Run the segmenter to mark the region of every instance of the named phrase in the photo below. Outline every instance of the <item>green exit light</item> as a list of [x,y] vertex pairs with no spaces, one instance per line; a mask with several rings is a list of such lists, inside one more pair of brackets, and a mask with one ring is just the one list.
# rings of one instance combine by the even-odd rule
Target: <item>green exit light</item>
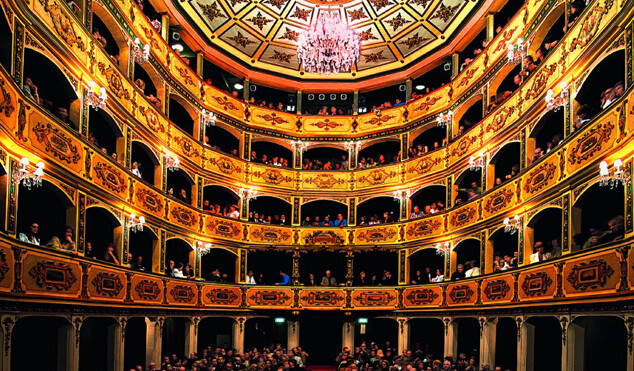
[[281,317],[277,317],[274,319],[275,323],[276,323],[280,324],[285,322],[285,318]]
[[363,324],[367,324],[368,322],[368,318],[359,318],[358,321],[358,323]]

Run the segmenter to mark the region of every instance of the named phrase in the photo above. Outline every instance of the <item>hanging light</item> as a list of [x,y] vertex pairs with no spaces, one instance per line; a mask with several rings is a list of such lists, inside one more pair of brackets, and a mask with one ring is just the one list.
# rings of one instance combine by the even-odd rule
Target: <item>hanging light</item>
[[130,213],[128,223],[127,225],[131,232],[136,233],[137,231],[142,233],[145,220],[146,219],[142,216],[136,217],[134,213]]
[[216,122],[216,116],[213,112],[202,109],[201,113],[200,114],[200,121],[206,126],[214,126]]
[[394,201],[400,202],[409,199],[410,195],[410,190],[408,189],[404,190],[399,190],[393,191],[392,195],[394,199]]
[[512,222],[509,218],[505,218],[503,222],[504,226],[504,231],[507,233],[513,234],[520,230],[521,226],[520,216],[519,215],[515,215]]
[[310,144],[300,141],[302,140],[298,140],[296,141],[291,141],[291,145],[293,152],[297,151],[304,152],[308,149],[309,145]]
[[88,84],[89,88],[86,93],[86,101],[88,105],[93,107],[97,111],[99,108],[104,109],[106,108],[107,95],[105,87],[98,87],[95,82],[91,80]]
[[547,110],[556,112],[561,108],[566,106],[569,101],[568,96],[569,98],[569,92],[568,85],[564,80],[560,84],[560,88],[561,90],[559,94],[555,96],[552,89],[548,89],[545,99],[547,106]]
[[20,161],[20,167],[15,177],[15,180],[18,185],[21,185],[30,190],[34,187],[40,187],[42,184],[42,180],[44,173],[45,164],[41,161],[37,162],[36,169],[32,172],[27,168],[30,164],[30,160],[26,157],[22,157]]
[[361,143],[360,141],[354,141],[350,140],[343,143],[345,149],[349,152],[354,152],[358,151],[359,147],[360,147]]
[[165,156],[165,163],[167,170],[172,171],[174,171],[179,170],[179,166],[180,162],[177,156],[169,152],[167,152]]
[[608,165],[607,161],[602,161],[599,166],[600,170],[600,176],[599,183],[600,187],[609,186],[612,190],[620,185],[618,184],[625,185],[625,173],[622,168],[623,164],[621,159],[615,159],[613,167],[613,171],[611,172]]
[[439,255],[444,256],[450,253],[451,249],[450,243],[449,242],[445,242],[443,243],[437,243],[435,247],[436,249],[436,254]]
[[454,114],[450,109],[446,114],[440,113],[436,119],[437,125],[439,127],[444,127],[448,126],[452,122]]
[[134,42],[130,41],[129,43],[131,48],[131,54],[134,61],[141,63],[146,63],[149,61],[150,49],[150,45],[148,44],[143,45],[139,38],[135,38]]
[[327,11],[323,11],[309,29],[299,35],[297,52],[297,56],[305,71],[307,72],[327,75],[350,71],[352,65],[358,61],[360,41],[358,35],[344,23],[336,12]]
[[470,169],[471,171],[475,171],[482,170],[484,166],[484,156],[481,152],[476,157],[472,155],[470,156],[469,161]]
[[242,197],[248,201],[254,200],[256,199],[258,195],[258,191],[251,188],[244,188],[242,189],[241,190],[241,194],[244,196]]
[[207,254],[211,251],[212,247],[212,244],[208,242],[206,244],[200,241],[198,242],[197,243],[197,251],[200,256],[203,256]]
[[523,38],[518,38],[515,44],[509,43],[507,46],[507,63],[510,65],[516,65],[522,62],[523,58],[526,56],[526,52],[528,48],[528,43],[525,44]]

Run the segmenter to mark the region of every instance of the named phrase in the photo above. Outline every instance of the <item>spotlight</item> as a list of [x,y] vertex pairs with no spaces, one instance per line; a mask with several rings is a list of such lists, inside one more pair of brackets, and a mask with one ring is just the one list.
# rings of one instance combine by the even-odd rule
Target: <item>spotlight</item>
[[415,89],[420,91],[425,89],[425,86],[423,85],[416,85]]
[[237,90],[241,90],[243,89],[243,85],[239,83],[235,83],[237,84],[234,84],[234,88]]
[[184,48],[181,44],[173,44],[171,47],[172,49],[176,51],[181,52],[185,49]]

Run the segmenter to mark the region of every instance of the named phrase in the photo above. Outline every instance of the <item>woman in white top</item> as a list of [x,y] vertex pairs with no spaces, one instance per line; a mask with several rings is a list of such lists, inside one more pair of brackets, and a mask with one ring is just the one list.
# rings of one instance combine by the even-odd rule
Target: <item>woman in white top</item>
[[246,284],[251,285],[255,285],[256,283],[256,282],[253,275],[253,271],[251,270],[249,270],[246,277]]
[[480,275],[480,271],[479,267],[476,266],[477,262],[474,260],[467,262],[469,269],[465,272],[465,276],[466,278],[479,276]]
[[431,282],[437,283],[445,281],[444,280],[444,275],[442,274],[440,269],[437,269],[436,272],[436,276],[433,278],[432,278]]

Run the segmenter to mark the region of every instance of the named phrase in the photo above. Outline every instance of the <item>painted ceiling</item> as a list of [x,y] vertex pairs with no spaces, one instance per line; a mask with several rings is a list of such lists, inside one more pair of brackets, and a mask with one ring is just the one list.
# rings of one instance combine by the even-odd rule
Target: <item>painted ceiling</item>
[[[484,2],[480,0],[324,0],[184,0],[172,3],[178,6],[181,13],[188,21],[187,31],[194,32],[194,27],[199,38],[214,47],[212,54],[219,51],[252,69],[301,80],[314,79],[341,79],[354,80],[403,68],[442,46],[456,34],[472,13]],[[326,77],[302,72],[296,54],[298,35],[306,29],[322,11],[334,11],[361,36],[361,50],[359,60],[350,72]]]

